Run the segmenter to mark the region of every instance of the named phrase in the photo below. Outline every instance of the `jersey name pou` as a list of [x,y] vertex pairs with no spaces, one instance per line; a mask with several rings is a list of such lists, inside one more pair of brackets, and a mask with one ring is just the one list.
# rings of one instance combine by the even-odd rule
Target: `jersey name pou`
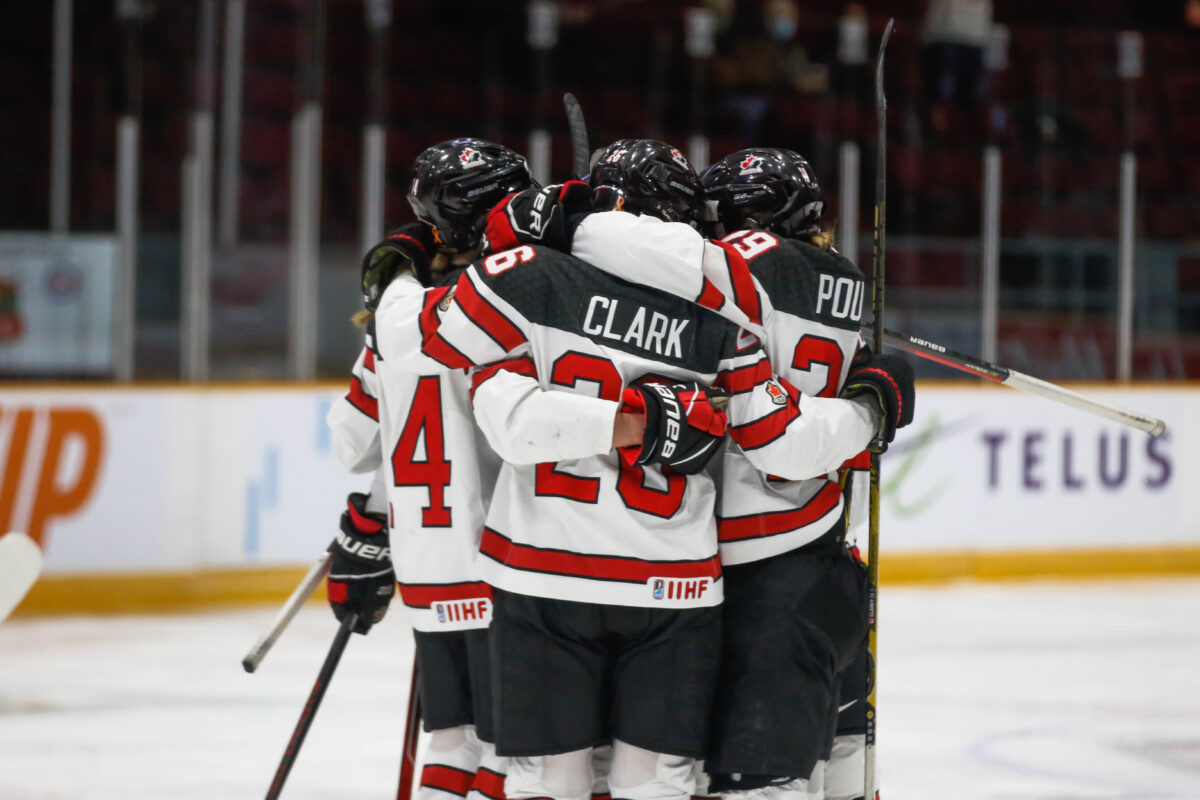
[[[867,288],[861,271],[847,259],[809,244],[761,231],[739,231],[725,238],[723,244],[745,259],[760,288],[764,311],[765,349],[775,372],[809,397],[834,398],[839,395],[861,340],[859,331]],[[843,495],[834,472],[804,480],[785,480],[762,472],[736,447],[726,448],[718,524],[722,558],[725,564],[738,564],[774,556],[797,548],[825,534],[844,512]]]

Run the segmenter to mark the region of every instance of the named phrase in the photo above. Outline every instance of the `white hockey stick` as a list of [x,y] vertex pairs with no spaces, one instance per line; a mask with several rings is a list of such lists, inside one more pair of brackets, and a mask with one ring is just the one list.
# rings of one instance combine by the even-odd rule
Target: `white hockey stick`
[[303,579],[289,597],[272,623],[250,650],[242,661],[242,665],[246,672],[253,673],[272,646],[292,620],[302,605],[306,602],[329,571],[332,553],[326,552],[315,562]]
[[36,542],[23,532],[10,532],[0,537],[0,621],[4,620],[16,607],[39,577],[42,566],[42,553]]
[[1166,429],[1166,423],[1158,418],[1105,403],[1041,379],[973,357],[964,355],[922,338],[898,333],[884,329],[883,334],[884,343],[915,355],[1017,390],[1069,405],[1079,409],[1143,431],[1153,436],[1160,436]]

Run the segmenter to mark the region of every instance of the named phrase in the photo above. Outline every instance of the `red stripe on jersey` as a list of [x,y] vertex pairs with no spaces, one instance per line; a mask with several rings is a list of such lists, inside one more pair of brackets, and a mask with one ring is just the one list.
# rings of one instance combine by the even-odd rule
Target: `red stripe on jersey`
[[473,375],[470,393],[470,399],[473,405],[475,392],[478,387],[501,371],[508,371],[536,379],[537,375],[536,368],[532,360],[526,357],[520,358],[498,363],[481,369]]
[[350,388],[346,396],[348,402],[361,412],[373,420],[379,420],[377,399],[367,394],[358,376],[351,375]]
[[771,378],[773,373],[770,363],[766,358],[762,358],[757,363],[743,367],[724,371],[718,374],[715,386],[734,394],[750,391]]
[[450,291],[450,287],[440,287],[426,291],[423,307],[419,317],[419,326],[423,344],[422,349],[425,354],[442,364],[453,369],[464,369],[473,366],[469,359],[440,336],[437,331],[438,325],[437,307]]
[[433,764],[429,764],[423,767],[420,783],[421,787],[427,787],[447,792],[461,796],[465,796],[468,792],[475,775],[472,771],[462,770],[455,767]]
[[375,373],[375,357],[373,352],[369,346],[364,348],[363,364],[364,368],[369,370]]
[[839,467],[839,471],[843,469],[860,470],[865,470],[870,468],[870,452],[865,450],[857,455],[847,460]]
[[720,309],[724,304],[725,298],[717,286],[706,278],[703,278],[703,288],[701,293],[695,302],[699,305],[715,311]]
[[784,511],[754,514],[741,517],[718,518],[718,536],[721,543],[768,536],[789,532],[813,523],[836,507],[842,495],[840,487],[835,483],[827,481],[825,486],[801,508]]
[[726,251],[726,261],[734,294],[734,302],[755,324],[761,324],[761,309],[754,281],[745,258],[737,250],[731,243],[718,241],[713,242]]
[[399,584],[400,594],[405,605],[416,608],[429,608],[434,603],[492,597],[492,587],[484,582],[466,582],[449,584]]
[[470,278],[464,275],[456,287],[455,301],[468,317],[506,351],[512,351],[526,342],[526,338],[519,329],[477,291]]
[[612,800],[611,794],[607,793],[593,793],[591,796],[591,800]]
[[799,391],[785,380],[779,379],[779,383],[786,392],[788,403],[775,411],[750,423],[739,426],[730,426],[729,431],[732,438],[744,450],[754,449],[767,445],[782,435],[790,422],[801,415],[798,406]]
[[722,574],[718,556],[696,561],[673,561],[661,562],[618,556],[580,554],[562,550],[540,548],[517,543],[489,528],[485,528],[480,546],[481,553],[503,564],[516,569],[575,577],[636,583],[643,583],[654,577],[673,578],[710,578],[715,580]]
[[492,800],[505,800],[505,775],[481,766],[476,773],[471,789],[479,792]]

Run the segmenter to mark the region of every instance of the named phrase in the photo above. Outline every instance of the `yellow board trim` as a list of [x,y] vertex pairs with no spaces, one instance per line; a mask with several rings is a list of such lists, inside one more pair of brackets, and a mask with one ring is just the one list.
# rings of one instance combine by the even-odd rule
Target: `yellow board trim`
[[[230,568],[172,572],[55,574],[42,577],[14,613],[18,617],[70,614],[170,613],[262,604],[282,604],[306,574],[306,567],[282,566],[273,568]],[[1037,550],[997,552],[950,551],[931,553],[884,553],[880,559],[881,585],[929,584],[964,579],[991,581],[1031,579],[1086,579],[1200,575],[1200,547],[1166,547],[1150,549]],[[314,592],[314,601],[324,601],[324,590]]]

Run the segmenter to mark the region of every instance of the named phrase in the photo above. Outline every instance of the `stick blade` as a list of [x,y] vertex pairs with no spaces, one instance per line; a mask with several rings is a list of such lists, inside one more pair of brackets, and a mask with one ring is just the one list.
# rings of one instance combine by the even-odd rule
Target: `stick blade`
[[23,532],[10,532],[0,537],[0,621],[6,618],[22,600],[40,575],[43,561],[42,553],[36,542]]
[[573,153],[573,169],[576,178],[582,178],[590,172],[590,155],[586,123],[579,102],[572,93],[566,92],[563,96],[564,106],[568,121]]

